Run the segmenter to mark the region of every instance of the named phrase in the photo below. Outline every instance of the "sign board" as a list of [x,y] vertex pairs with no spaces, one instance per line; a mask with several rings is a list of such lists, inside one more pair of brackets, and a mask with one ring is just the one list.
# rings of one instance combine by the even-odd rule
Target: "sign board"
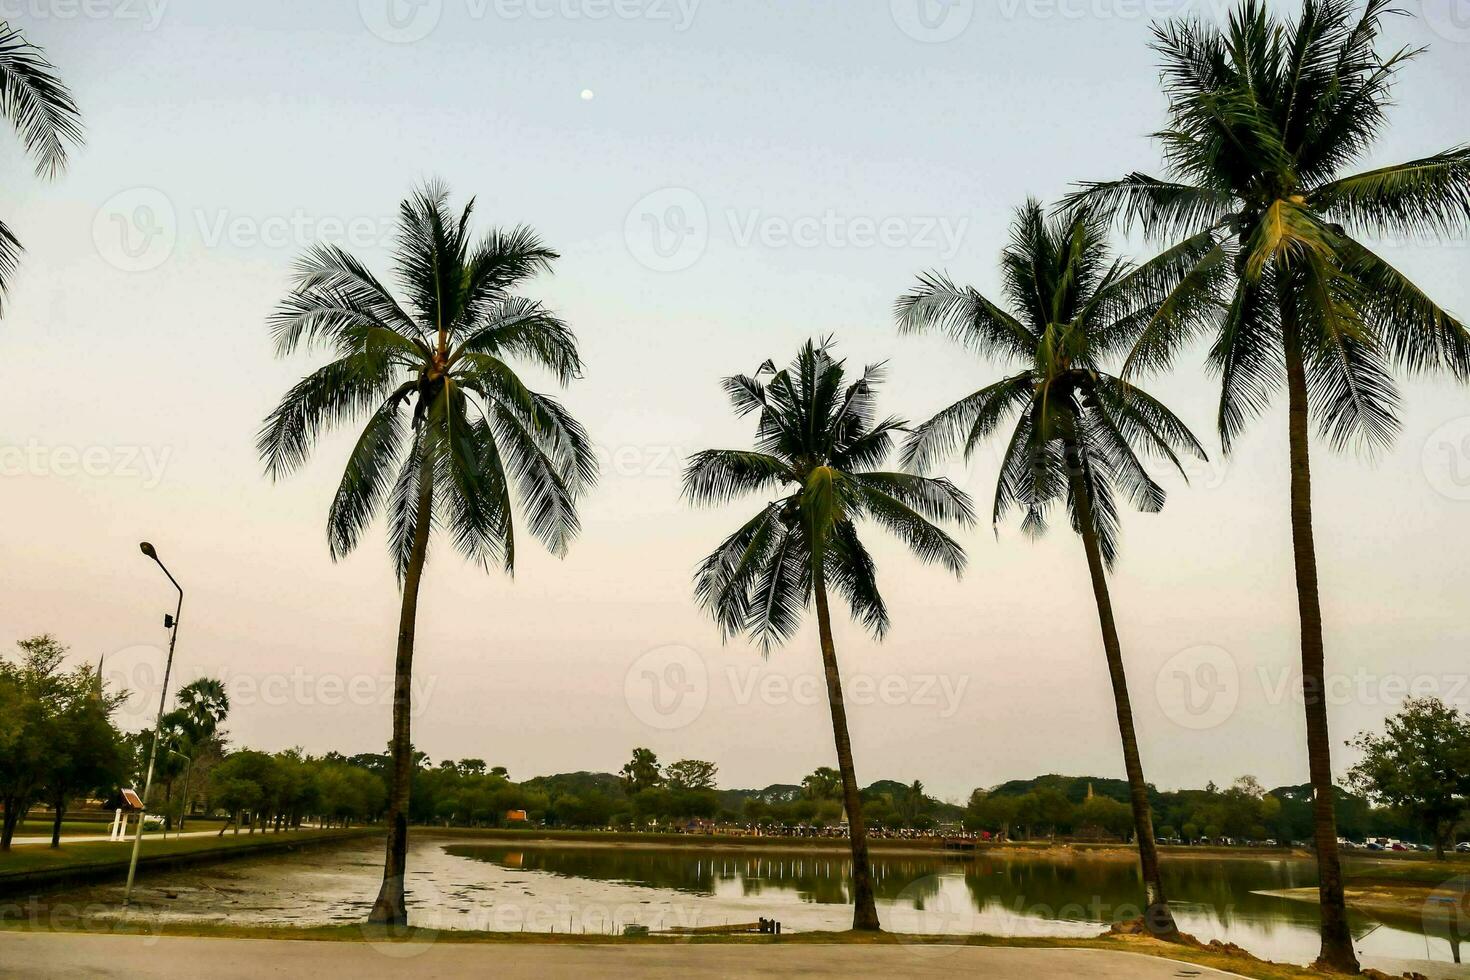
[[127,808],[135,810],[142,810],[143,806],[142,802],[134,790],[124,787],[121,791],[123,801]]

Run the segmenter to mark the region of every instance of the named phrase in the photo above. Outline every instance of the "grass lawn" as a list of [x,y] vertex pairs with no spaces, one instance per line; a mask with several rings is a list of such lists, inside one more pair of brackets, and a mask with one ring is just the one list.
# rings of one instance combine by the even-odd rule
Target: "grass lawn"
[[[17,846],[6,852],[0,852],[0,879],[8,875],[63,868],[126,865],[131,855],[132,841],[115,842],[103,841],[66,844],[64,838],[62,845],[55,849],[42,845]],[[342,831],[299,830],[279,833],[234,834],[226,833],[223,837],[211,836],[175,838],[160,840],[155,837],[146,838],[142,851],[142,857],[188,854],[216,850],[257,847],[285,841],[297,841],[342,835]]]
[[1470,855],[1447,854],[1444,862],[1434,861],[1432,855],[1418,855],[1417,859],[1405,858],[1360,861],[1352,859],[1344,862],[1345,878],[1348,885],[1369,883],[1438,886],[1456,877],[1470,875]]

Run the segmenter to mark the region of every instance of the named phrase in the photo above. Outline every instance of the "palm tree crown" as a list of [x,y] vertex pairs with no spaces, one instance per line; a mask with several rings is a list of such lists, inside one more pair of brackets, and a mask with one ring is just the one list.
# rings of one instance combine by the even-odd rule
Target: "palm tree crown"
[[972,522],[970,499],[947,480],[876,470],[889,457],[903,420],[876,417],[875,390],[882,376],[882,365],[869,366],[857,380],[846,383],[843,362],[833,358],[829,344],[807,341],[790,367],[778,371],[769,360],[753,375],[728,377],[723,384],[738,415],[757,413],[756,450],[706,450],[691,457],[684,478],[684,495],[696,504],[718,505],[748,493],[778,494],[703,561],[696,575],[696,595],[727,635],[748,634],[767,649],[791,636],[811,598],[816,573],[843,596],[855,618],[880,637],[889,626],[888,613],[876,582],[874,562],[857,535],[857,522],[866,518],[892,532],[924,562],[938,562],[958,575],[966,559],[960,546],[934,521]]
[[[27,153],[34,157],[36,176],[43,178],[54,177],[66,166],[68,147],[80,144],[82,135],[79,111],[68,89],[54,73],[42,50],[26,41],[21,32],[0,20],[0,116],[9,121],[17,132]],[[17,266],[22,248],[16,235],[0,220],[0,300],[4,295],[7,281]]]
[[[1367,235],[1440,233],[1470,222],[1470,145],[1345,177],[1339,174],[1368,150],[1384,125],[1394,77],[1421,49],[1402,49],[1385,58],[1376,51],[1382,19],[1393,11],[1388,0],[1370,0],[1357,16],[1353,0],[1307,0],[1295,24],[1272,19],[1261,0],[1245,0],[1223,28],[1190,20],[1154,28],[1171,115],[1171,127],[1159,134],[1173,180],[1135,173],[1116,181],[1087,184],[1077,198],[1102,203],[1154,235],[1216,242],[1203,261],[1224,264],[1236,272],[1234,294],[1210,353],[1210,363],[1223,377],[1217,424],[1226,447],[1286,383],[1285,346],[1290,345],[1303,360],[1319,429],[1335,445],[1385,446],[1397,433],[1397,391],[1389,370],[1395,364],[1411,370],[1443,368],[1470,379],[1470,333],[1361,240]],[[1128,370],[1163,368],[1203,323],[1162,321],[1140,333]]]
[[529,229],[495,230],[473,243],[469,231],[473,201],[457,217],[450,212],[445,189],[432,185],[403,202],[395,256],[402,303],[357,260],[337,246],[317,245],[299,262],[295,286],[272,319],[279,354],[284,356],[309,343],[326,348],[334,359],[291,388],[259,432],[258,448],[273,478],[289,473],[305,463],[319,435],[334,426],[365,420],[330,509],[327,532],[333,558],[349,553],[380,508],[387,508],[391,550],[401,579],[409,566],[419,511],[427,499],[431,524],[447,531],[460,553],[484,566],[493,560],[511,572],[516,558],[511,488],[515,488],[531,533],[560,556],[578,529],[575,500],[596,478],[595,456],[585,431],[556,400],[528,389],[508,362],[516,357],[548,370],[563,384],[578,374],[582,365],[570,328],[538,302],[513,295],[512,290],[557,258]]
[[1108,356],[1124,349],[1138,332],[1157,322],[1194,325],[1215,311],[1218,266],[1201,262],[1209,244],[1191,240],[1136,267],[1113,257],[1106,242],[1107,217],[1089,208],[1050,221],[1034,199],[1019,210],[1002,261],[1004,306],[932,272],[897,303],[897,317],[903,333],[939,328],[986,356],[1020,369],[945,408],[913,431],[903,447],[903,464],[923,472],[962,446],[966,458],[1011,417],[1016,420],[1000,466],[992,517],[997,524],[1014,508],[1023,512],[1023,530],[1036,535],[1045,530],[1050,505],[1065,497],[1074,528],[1080,531],[1078,502],[1072,495],[1065,444],[1075,443],[1102,553],[1110,564],[1117,554],[1118,494],[1142,511],[1159,511],[1166,494],[1145,470],[1138,453],[1161,457],[1178,468],[1182,452],[1204,457],[1203,449],[1175,414],[1141,389],[1101,369]]

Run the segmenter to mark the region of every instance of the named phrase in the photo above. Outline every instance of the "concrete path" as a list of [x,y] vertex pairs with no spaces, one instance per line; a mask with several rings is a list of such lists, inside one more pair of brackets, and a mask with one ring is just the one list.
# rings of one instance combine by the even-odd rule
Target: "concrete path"
[[[94,835],[64,835],[60,838],[63,845],[93,842],[106,842],[112,840],[108,834]],[[12,840],[12,846],[35,845],[51,845],[51,835],[16,837]],[[218,836],[218,827],[201,831],[187,831],[180,833],[170,832],[166,839]],[[158,832],[145,832],[143,839],[145,844],[160,841],[165,838]],[[133,839],[133,834],[129,833],[124,840],[130,843]],[[249,830],[241,830],[241,836],[247,835]],[[226,831],[226,837],[233,833],[232,829]]]
[[0,932],[0,977],[105,977],[183,980],[278,977],[351,977],[355,980],[395,980],[468,976],[599,978],[782,976],[880,977],[950,977],[967,975],[1008,980],[1056,980],[1086,977],[1107,980],[1164,980],[1234,976],[1206,968],[1129,953],[1085,950],[912,946],[786,945],[597,946],[441,943],[405,946],[358,943]]

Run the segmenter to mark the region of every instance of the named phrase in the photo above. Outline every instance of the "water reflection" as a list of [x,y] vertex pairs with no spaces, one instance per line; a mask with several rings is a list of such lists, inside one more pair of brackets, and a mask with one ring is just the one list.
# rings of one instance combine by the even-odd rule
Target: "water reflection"
[[[873,856],[874,886],[886,928],[904,932],[1055,936],[1094,935],[1106,924],[1137,917],[1142,887],[1135,863],[1127,857],[1078,855],[1060,859],[1014,853],[960,858],[882,854]],[[449,854],[506,868],[571,879],[666,890],[715,901],[759,899],[769,915],[781,917],[781,907],[842,906],[851,904],[849,862],[838,854],[614,848],[542,847],[454,844],[444,848]],[[1203,940],[1230,941],[1266,958],[1304,962],[1316,956],[1317,919],[1315,906],[1262,892],[1315,885],[1315,867],[1308,859],[1186,859],[1165,864],[1166,884],[1181,928]],[[1440,929],[1429,934],[1412,923],[1386,924],[1355,914],[1351,925],[1364,956],[1451,961],[1454,947]],[[831,909],[832,928],[843,928],[843,909]]]

